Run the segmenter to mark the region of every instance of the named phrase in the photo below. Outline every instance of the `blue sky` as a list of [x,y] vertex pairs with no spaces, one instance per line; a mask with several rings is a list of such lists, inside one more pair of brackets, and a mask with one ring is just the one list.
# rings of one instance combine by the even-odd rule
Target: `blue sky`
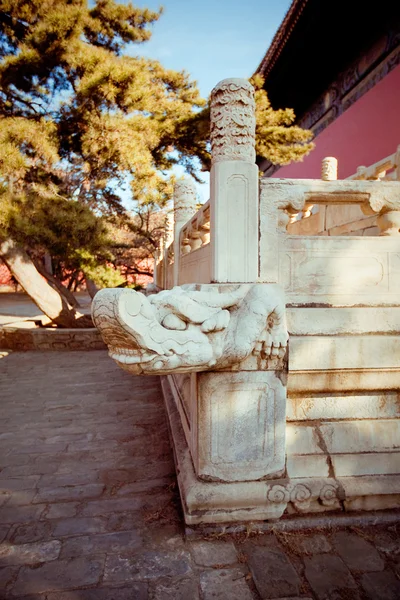
[[[202,95],[206,97],[217,82],[228,77],[248,77],[252,75],[263,57],[290,4],[290,0],[204,0],[200,2],[191,0],[165,0],[162,4],[165,12],[154,26],[152,39],[140,47],[140,53],[160,61],[165,67],[189,72],[198,83]],[[154,0],[134,1],[135,5],[156,9],[160,6],[160,2]]]
[[[186,71],[196,80],[203,97],[208,97],[212,89],[220,80],[230,77],[250,77],[257,68],[269,46],[276,31],[291,4],[291,0],[204,0],[200,2],[192,0],[166,0],[162,2],[155,0],[133,0],[134,5],[157,10],[161,4],[164,8],[164,12],[159,21],[155,23],[151,40],[143,44],[132,46],[129,53],[142,55],[158,60],[167,68]],[[202,203],[208,199],[208,185],[198,185],[199,199]],[[203,176],[204,180],[208,182],[208,176]]]

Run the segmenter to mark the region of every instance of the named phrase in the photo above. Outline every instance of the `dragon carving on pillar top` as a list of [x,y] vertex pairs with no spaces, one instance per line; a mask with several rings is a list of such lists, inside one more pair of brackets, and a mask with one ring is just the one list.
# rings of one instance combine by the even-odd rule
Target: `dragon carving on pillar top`
[[148,297],[132,290],[110,289],[100,290],[95,296],[92,307],[93,320],[109,349],[110,356],[123,368],[134,374],[165,374],[226,369],[243,361],[252,354],[257,354],[265,358],[281,358],[285,355],[288,337],[285,318],[285,303],[281,289],[276,284],[245,284],[222,286],[210,284],[197,291],[194,285],[176,287]]

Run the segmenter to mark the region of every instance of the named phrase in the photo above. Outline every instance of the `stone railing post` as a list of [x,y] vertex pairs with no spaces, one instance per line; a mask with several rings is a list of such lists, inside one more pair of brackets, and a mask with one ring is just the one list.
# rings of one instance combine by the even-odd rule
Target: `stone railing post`
[[180,232],[182,228],[187,222],[196,212],[197,195],[194,181],[188,177],[176,182],[174,190],[174,276],[173,280],[174,286],[179,285],[179,266],[181,250],[180,245]]
[[255,112],[254,89],[248,81],[243,79],[224,79],[214,88],[211,95],[211,152],[212,156],[210,212],[212,255],[212,282],[255,282],[258,276],[258,169],[255,163]]
[[167,289],[168,285],[169,254],[169,246],[173,243],[174,219],[172,212],[166,214],[165,221],[165,226],[163,238],[162,242],[163,252],[163,262],[162,281],[162,285],[163,289]]

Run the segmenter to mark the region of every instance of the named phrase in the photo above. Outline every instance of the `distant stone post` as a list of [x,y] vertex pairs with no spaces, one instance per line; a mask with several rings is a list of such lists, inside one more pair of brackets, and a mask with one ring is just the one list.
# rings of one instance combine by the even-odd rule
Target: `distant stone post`
[[322,160],[321,175],[321,179],[324,181],[336,181],[338,172],[338,160],[334,157],[326,157]]
[[163,238],[162,242],[163,252],[163,258],[162,285],[163,289],[167,289],[168,287],[169,253],[169,249],[174,239],[174,219],[173,215],[170,211],[165,218],[165,226]]
[[255,163],[255,110],[254,89],[247,80],[234,78],[221,81],[213,90],[211,96],[211,150],[212,158],[210,212],[211,225],[212,265],[212,282],[255,282],[258,276],[258,169]]
[[181,252],[180,243],[180,232],[182,228],[187,222],[196,212],[197,197],[195,184],[192,178],[188,177],[176,182],[174,190],[174,273],[173,282],[174,286],[179,285],[179,261]]

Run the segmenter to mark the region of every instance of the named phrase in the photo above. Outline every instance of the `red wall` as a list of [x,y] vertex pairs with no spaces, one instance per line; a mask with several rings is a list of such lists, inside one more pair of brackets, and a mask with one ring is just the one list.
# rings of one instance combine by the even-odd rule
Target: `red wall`
[[320,178],[321,168],[321,162],[324,157],[333,156],[338,159],[338,178],[343,179],[355,173],[358,166],[368,166],[395,152],[400,142],[400,66],[398,66],[381,81],[365,94],[314,139],[315,148],[301,163],[293,163],[278,170],[272,177],[297,178]]

